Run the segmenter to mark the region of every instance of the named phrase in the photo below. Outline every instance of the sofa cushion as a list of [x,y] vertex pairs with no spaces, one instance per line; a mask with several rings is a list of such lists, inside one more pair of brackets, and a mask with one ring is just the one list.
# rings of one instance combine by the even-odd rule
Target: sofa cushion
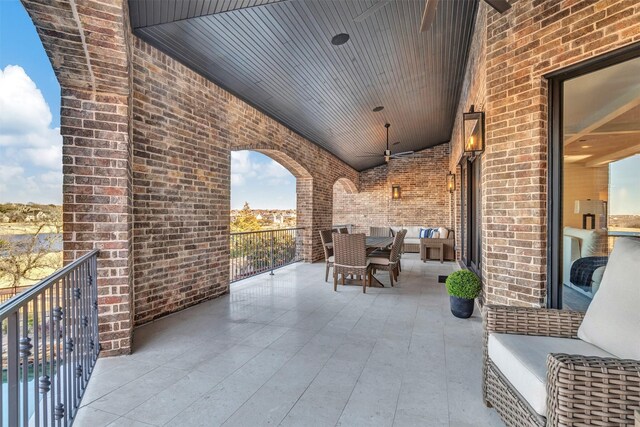
[[448,237],[449,230],[447,228],[443,227],[439,227],[438,229],[438,233],[440,238],[445,239]]
[[420,228],[422,227],[418,226],[405,226],[407,227],[403,227],[407,230],[407,233],[405,237],[414,238],[419,238]]
[[638,276],[638,260],[640,260],[640,239],[630,238],[618,238],[607,264],[598,290],[588,308],[583,321],[578,331],[578,337],[583,340],[599,347],[621,358],[640,360],[640,280]]
[[490,359],[510,383],[530,405],[536,413],[546,417],[546,378],[547,374],[546,359],[549,353],[559,353],[576,354],[588,356],[613,357],[611,354],[593,345],[578,339],[531,336],[509,334],[490,334],[488,341],[488,355]]
[[418,238],[405,238],[404,240],[404,244],[410,244],[419,245],[420,243],[420,239]]
[[580,240],[580,249],[581,257],[585,257],[596,256],[601,254],[604,242],[603,240],[606,236],[605,232],[601,230],[589,230],[570,227],[564,227],[563,235],[574,237]]

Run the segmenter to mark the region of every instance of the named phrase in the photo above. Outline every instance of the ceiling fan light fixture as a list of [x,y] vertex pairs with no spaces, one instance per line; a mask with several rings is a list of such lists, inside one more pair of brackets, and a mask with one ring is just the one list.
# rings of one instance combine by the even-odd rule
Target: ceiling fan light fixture
[[331,39],[331,43],[336,46],[339,46],[344,44],[348,42],[350,38],[349,34],[345,33],[341,33],[336,35]]

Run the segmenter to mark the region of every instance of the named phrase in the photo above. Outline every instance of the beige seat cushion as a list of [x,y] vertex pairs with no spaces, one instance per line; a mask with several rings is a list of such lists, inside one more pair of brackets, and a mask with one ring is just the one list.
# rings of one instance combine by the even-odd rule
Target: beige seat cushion
[[488,355],[491,360],[510,383],[539,415],[546,416],[546,377],[547,373],[546,362],[547,355],[551,353],[557,353],[578,354],[588,356],[613,357],[611,354],[593,345],[577,339],[531,336],[508,334],[490,334],[488,342]]
[[373,256],[375,257],[369,257],[368,259],[371,264],[384,265],[389,265],[390,262],[388,258],[382,257],[377,257]]
[[632,238],[618,238],[610,256],[597,292],[588,308],[583,321],[578,331],[578,337],[611,353],[620,358],[640,360],[640,280],[639,276],[640,248],[640,239]]
[[405,238],[404,240],[404,244],[420,244],[420,239],[418,238]]

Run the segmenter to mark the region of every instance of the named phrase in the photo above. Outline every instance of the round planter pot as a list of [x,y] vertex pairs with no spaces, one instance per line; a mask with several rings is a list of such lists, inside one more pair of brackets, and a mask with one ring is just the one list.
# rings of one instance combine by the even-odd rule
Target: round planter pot
[[451,313],[456,317],[465,319],[470,317],[473,313],[474,309],[474,299],[469,299],[461,298],[454,296],[450,295],[450,303]]

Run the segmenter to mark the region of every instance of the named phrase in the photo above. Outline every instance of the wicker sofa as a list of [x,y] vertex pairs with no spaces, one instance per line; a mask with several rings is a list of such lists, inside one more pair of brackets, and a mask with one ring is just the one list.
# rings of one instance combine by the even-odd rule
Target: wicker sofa
[[640,284],[634,274],[635,261],[640,258],[640,239],[619,239],[611,256],[599,290],[586,313],[571,311],[505,306],[484,306],[485,338],[483,372],[483,395],[486,405],[494,407],[508,426],[605,426],[634,425],[634,410],[640,409],[640,288]]
[[[412,253],[420,253],[420,229],[425,228],[420,226],[391,226],[390,229],[393,235],[394,234],[401,229],[406,229],[407,233],[405,238],[405,242],[403,246],[403,252]],[[444,250],[444,260],[453,260],[455,257],[455,253],[454,248],[455,244],[454,231],[443,227],[438,230],[440,230],[434,238],[433,236],[434,241],[442,241]],[[429,253],[430,259],[436,259],[436,254]]]

